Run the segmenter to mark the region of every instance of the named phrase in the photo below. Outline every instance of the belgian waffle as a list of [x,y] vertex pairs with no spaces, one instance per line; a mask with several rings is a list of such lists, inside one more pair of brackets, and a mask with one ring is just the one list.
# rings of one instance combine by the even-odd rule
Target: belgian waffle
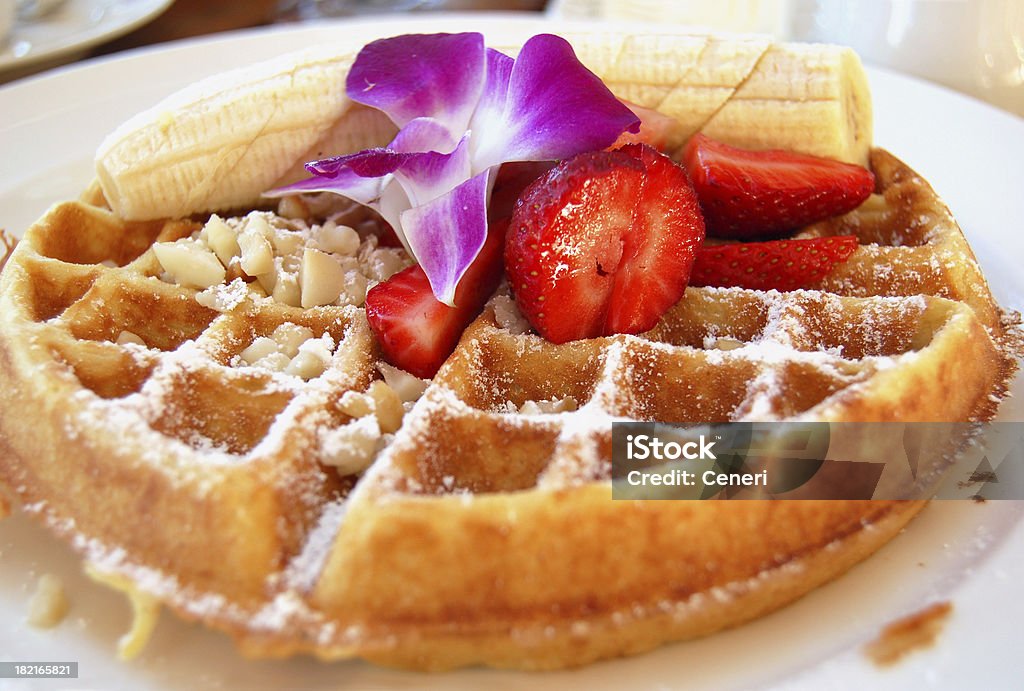
[[[328,659],[356,656],[425,670],[476,664],[530,668],[573,666],[715,631],[769,612],[846,570],[892,538],[922,507],[922,502],[791,501],[765,502],[610,501],[611,420],[983,420],[992,416],[1016,363],[1004,324],[962,233],[927,184],[890,154],[873,152],[879,195],[842,219],[808,228],[805,234],[856,233],[863,244],[848,264],[812,290],[787,293],[695,288],[648,333],[552,345],[525,331],[507,295],[496,295],[418,402],[379,439],[368,469],[339,462],[370,414],[380,418],[378,351],[358,305],[299,308],[281,304],[252,289],[223,304],[200,303],[201,290],[165,282],[151,246],[197,233],[202,223],[192,221],[122,222],[95,195],[57,206],[27,232],[2,273],[0,359],[6,384],[0,415],[0,469],[8,492],[72,543],[92,566],[133,590],[153,595],[180,614],[230,632],[246,653],[266,657],[307,651]],[[304,379],[248,365],[239,354],[283,324],[300,326],[336,345],[321,374]]]

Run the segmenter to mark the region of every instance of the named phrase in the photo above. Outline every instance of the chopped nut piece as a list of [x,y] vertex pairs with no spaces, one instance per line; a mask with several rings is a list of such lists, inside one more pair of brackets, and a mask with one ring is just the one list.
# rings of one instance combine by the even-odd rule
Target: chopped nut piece
[[140,337],[134,333],[129,331],[123,330],[119,334],[115,342],[119,345],[133,344],[135,345],[146,346],[145,341]]
[[[564,412],[571,412],[577,410],[579,406],[575,398],[570,396],[557,400],[550,401],[550,405],[546,407],[548,411],[553,413]],[[545,408],[544,404],[548,401],[543,401],[539,403],[544,410]]]
[[393,433],[400,427],[404,413],[402,402],[397,393],[383,381],[378,380],[372,383],[365,393],[351,391],[345,392],[339,402],[339,410],[346,415],[356,419],[374,415],[382,432],[387,433]]
[[356,474],[368,467],[376,451],[381,432],[375,416],[366,415],[344,426],[325,432],[322,438],[323,455],[321,459],[324,464],[334,466],[343,475]]
[[338,298],[345,286],[345,273],[341,266],[330,256],[318,250],[308,247],[304,250],[302,268],[300,273],[301,295],[301,307],[306,308],[334,303]]
[[[244,232],[238,236],[238,243],[241,249],[241,268],[248,276],[255,276],[266,273],[274,269],[274,257],[271,245],[267,238],[257,230],[253,228],[254,224],[250,223]],[[265,220],[262,225],[266,225]]]
[[271,239],[275,252],[280,256],[290,255],[298,253],[304,243],[304,239],[301,233],[275,228]]
[[280,268],[278,270],[298,276],[302,265],[302,257],[300,252],[295,254],[289,254],[281,256],[275,264]]
[[317,243],[322,250],[347,256],[354,255],[360,247],[360,238],[358,234],[353,228],[343,225],[337,225],[329,220],[319,230],[317,237]]
[[339,402],[339,410],[344,414],[354,418],[361,418],[369,415],[373,413],[374,407],[373,399],[363,393],[352,391],[347,391],[342,396]]
[[294,274],[282,271],[278,273],[277,279],[272,291],[272,296],[275,301],[284,304],[297,307],[301,305],[301,296],[298,279]]
[[278,275],[276,271],[270,271],[256,276],[257,282],[268,294],[272,295],[276,285]]
[[230,312],[236,309],[252,296],[252,289],[243,279],[234,279],[229,283],[212,286],[196,295],[196,301],[205,307],[221,312]]
[[280,216],[291,219],[307,219],[310,210],[299,195],[284,197],[280,200],[277,211]]
[[423,394],[430,382],[384,362],[379,362],[377,368],[390,388],[398,395],[402,402],[412,402],[418,400]]
[[27,620],[30,625],[40,628],[52,628],[61,622],[67,613],[69,606],[62,582],[57,576],[50,574],[44,574],[38,580],[35,591],[29,602],[29,610]]
[[235,231],[220,217],[215,214],[210,217],[203,229],[206,235],[206,241],[208,245],[215,253],[222,264],[226,267],[230,264],[232,259],[240,254],[240,250]]
[[245,218],[245,225],[242,234],[248,233],[260,235],[266,239],[271,238],[274,234],[273,229],[267,219],[266,215],[262,213],[253,211],[249,213]]
[[298,348],[298,353],[309,353],[326,361],[330,360],[335,348],[335,343],[332,337],[328,333],[324,333],[320,338],[310,338],[301,343]]
[[246,348],[240,353],[240,357],[247,363],[251,364],[273,353],[279,352],[279,344],[274,339],[266,337],[258,337]]
[[368,255],[366,262],[366,269],[369,277],[381,282],[386,280],[396,273],[411,265],[404,250],[396,248],[377,248]]
[[382,432],[387,433],[392,433],[397,431],[401,425],[404,414],[402,402],[397,393],[383,381],[378,380],[372,383],[367,392],[373,401],[374,412]]
[[346,283],[343,294],[348,304],[356,306],[363,306],[368,288],[368,279],[361,273],[356,270],[347,273],[346,278]]
[[534,415],[541,414],[542,411],[535,401],[529,400],[523,403],[520,407],[519,412],[525,415]]
[[202,289],[224,282],[226,275],[225,268],[215,254],[195,241],[188,239],[174,242],[155,243],[153,246],[154,252],[163,269],[167,272],[180,284],[187,287]]
[[305,380],[312,379],[321,375],[326,368],[327,361],[310,352],[300,352],[292,359],[284,370],[286,374],[297,376]]
[[280,347],[280,351],[290,357],[294,357],[299,351],[301,345],[314,337],[313,331],[306,327],[289,322],[285,322],[278,326],[273,332],[270,337]]

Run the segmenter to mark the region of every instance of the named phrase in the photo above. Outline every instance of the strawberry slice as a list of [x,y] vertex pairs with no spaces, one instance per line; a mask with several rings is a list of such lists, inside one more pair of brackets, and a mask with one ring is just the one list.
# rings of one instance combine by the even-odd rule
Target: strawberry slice
[[651,329],[664,312],[680,299],[685,289],[697,247],[705,235],[697,200],[683,169],[665,156],[646,145],[629,145],[617,151],[584,153],[562,162],[528,188],[515,208],[506,242],[505,257],[508,274],[520,310],[539,334],[556,343],[616,333],[636,333]]
[[749,151],[729,146],[698,133],[691,138],[685,149],[683,159],[703,211],[709,234],[718,237],[745,239],[761,238],[782,234],[823,219],[846,213],[860,205],[874,190],[874,176],[870,171],[852,164],[779,150]]
[[775,289],[785,291],[814,286],[837,265],[847,260],[858,247],[857,237],[850,235],[794,240],[782,240],[746,243],[734,243],[702,247],[697,252],[689,284],[696,286],[737,287],[761,290]]
[[388,362],[421,378],[432,378],[453,351],[465,329],[479,313],[500,282],[502,275],[502,252],[508,219],[491,224],[486,242],[460,282],[455,295],[455,307],[449,307],[435,298],[426,275],[418,265],[405,269],[368,291],[365,303],[367,319]]
[[648,108],[623,100],[623,104],[627,106],[641,121],[640,130],[635,133],[626,131],[621,134],[610,149],[617,149],[628,144],[640,143],[647,144],[661,151],[665,151],[668,147],[671,132],[678,127],[678,122],[673,118],[663,114],[656,110]]

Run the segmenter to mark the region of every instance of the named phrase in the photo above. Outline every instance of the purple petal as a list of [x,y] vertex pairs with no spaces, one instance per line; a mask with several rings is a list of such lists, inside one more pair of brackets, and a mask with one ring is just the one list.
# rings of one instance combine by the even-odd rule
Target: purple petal
[[402,214],[412,206],[407,194],[402,186],[395,183],[392,178],[392,183],[385,186],[376,204],[372,205],[389,224],[410,256],[415,257],[403,231],[401,221]]
[[584,151],[599,150],[611,145],[623,131],[637,132],[641,121],[610,92],[600,79],[581,64],[568,43],[558,36],[540,34],[528,40],[516,60],[509,79],[507,97],[500,115],[488,109],[479,109],[473,118],[473,127],[481,136],[474,155],[474,171],[509,161],[562,159]]
[[264,192],[263,197],[276,198],[296,194],[319,192],[332,192],[346,197],[361,204],[373,206],[374,202],[380,197],[384,187],[391,179],[375,177],[362,177],[349,168],[339,168],[331,174],[315,175],[310,178]]
[[401,128],[415,118],[427,116],[439,119],[451,132],[464,132],[478,100],[484,77],[484,39],[480,33],[403,35],[371,42],[360,51],[347,77],[346,85],[349,99],[382,110]]
[[401,222],[411,249],[425,273],[438,300],[452,306],[457,285],[485,242],[487,233],[486,200],[488,184],[488,173],[484,172],[468,180],[444,195],[424,204],[410,208],[402,214]]
[[413,205],[424,204],[448,192],[472,176],[469,152],[469,139],[467,134],[450,154],[442,154],[433,151],[413,154],[408,154],[395,173],[395,178],[404,189]]
[[312,174],[321,176],[334,177],[344,170],[349,170],[361,177],[382,177],[394,172],[413,155],[423,152],[434,152],[447,153],[453,150],[458,142],[442,124],[432,118],[419,118],[408,123],[387,147],[368,149],[356,153],[336,156],[307,163],[304,167]]
[[462,135],[461,129],[457,135],[451,131],[439,120],[429,117],[420,117],[410,121],[402,128],[387,148],[404,153],[431,151],[443,153],[450,153],[459,142]]
[[391,173],[399,166],[407,154],[402,154],[387,148],[373,148],[350,154],[332,157],[307,163],[304,167],[311,173],[319,177],[333,178],[345,171],[350,171],[361,178],[371,178],[382,177]]
[[488,48],[486,54],[486,74],[482,91],[471,125],[475,127],[486,127],[489,125],[483,118],[500,118],[504,110],[511,75],[514,67],[515,61],[508,56],[493,49]]

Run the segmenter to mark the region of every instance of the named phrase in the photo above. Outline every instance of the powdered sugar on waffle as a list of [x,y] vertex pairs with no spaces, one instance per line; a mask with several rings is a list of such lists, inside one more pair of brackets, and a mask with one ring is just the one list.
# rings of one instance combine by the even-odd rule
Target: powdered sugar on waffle
[[[633,419],[631,398],[643,394],[644,378],[633,375],[633,367],[646,362],[654,351],[672,355],[699,352],[712,365],[738,360],[756,364],[756,374],[748,383],[748,395],[733,412],[734,419],[765,420],[792,416],[778,405],[785,397],[786,367],[795,363],[821,373],[822,379],[836,382],[839,390],[849,390],[876,373],[914,355],[909,346],[904,352],[886,353],[885,324],[916,322],[927,306],[924,298],[876,298],[872,308],[860,311],[860,322],[849,326],[867,351],[881,353],[852,358],[845,355],[843,341],[825,342],[815,330],[814,320],[824,314],[847,316],[849,308],[840,297],[805,291],[785,294],[773,291],[756,296],[764,305],[765,323],[758,333],[746,342],[718,336],[712,324],[703,342],[705,349],[648,340],[645,336],[615,336],[602,350],[600,370],[589,399],[576,410],[548,406],[547,411],[531,401],[522,404],[506,401],[478,411],[443,385],[435,385],[415,408],[400,436],[396,453],[405,447],[429,456],[431,440],[429,429],[432,420],[478,415],[502,417],[502,424],[558,431],[552,461],[538,476],[537,488],[557,489],[610,478],[610,464],[606,451],[613,421]],[[548,346],[539,337],[522,332],[521,316],[506,294],[493,299],[497,339],[510,340],[521,354]],[[404,477],[400,471],[386,471],[390,459],[386,452],[374,477],[377,488],[395,492],[421,492],[424,488]],[[488,372],[487,357],[480,341],[471,340],[460,347],[471,372]],[[484,390],[485,399],[500,401],[507,384],[502,377],[515,374],[494,377],[492,385]],[[728,300],[752,295],[738,289],[702,289],[709,296]],[[473,376],[474,386],[486,386],[487,377]],[[432,491],[451,489],[443,484]]]
[[[253,376],[245,372],[216,363],[208,349],[209,344],[188,340],[172,351],[163,352],[157,357],[148,349],[136,345],[123,346],[145,361],[157,363],[140,389],[121,398],[105,399],[86,389],[81,389],[75,397],[79,403],[77,420],[68,422],[69,436],[78,428],[102,428],[109,431],[112,438],[130,438],[141,455],[139,460],[176,476],[203,491],[212,489],[213,485],[208,471],[211,466],[238,464],[254,457],[281,455],[287,443],[285,433],[299,426],[317,426],[329,426],[331,421],[324,411],[335,391],[359,388],[371,364],[368,359],[364,368],[358,359],[366,357],[365,349],[343,341],[334,356],[334,361],[322,375],[307,382],[299,378],[276,372],[263,372],[262,393],[286,393],[291,399],[275,416],[268,430],[255,447],[241,455],[197,433],[184,439],[154,431],[150,426],[154,421],[181,414],[182,382],[192,375],[212,372],[216,377]],[[350,319],[359,319],[360,313],[354,308],[345,308]]]
[[[94,428],[107,430],[112,437],[137,438],[141,435],[153,435],[153,443],[142,443],[136,447],[143,456],[139,460],[160,468],[165,459],[172,456],[192,457],[196,452],[183,441],[162,435],[149,429],[148,422],[168,414],[165,403],[173,393],[171,371],[177,376],[183,373],[194,372],[210,367],[209,355],[198,348],[195,342],[187,341],[175,350],[163,355],[158,366],[139,391],[120,398],[110,400],[101,398],[90,390],[82,389],[74,396],[80,404],[76,419],[68,422],[69,435],[75,428]],[[210,441],[202,444],[203,465],[234,464],[238,459]],[[203,466],[191,468],[189,480],[201,480],[206,477]],[[189,468],[189,464],[183,464],[182,468]]]
[[[323,622],[323,616],[311,609],[294,590],[283,590],[255,611],[242,608],[223,595],[216,593],[196,592],[183,588],[177,577],[154,568],[134,563],[122,548],[111,548],[98,541],[75,535],[72,541],[73,547],[82,554],[85,562],[99,573],[120,575],[129,579],[135,589],[155,597],[190,616],[211,620],[218,620],[256,632],[279,633],[297,627],[318,629],[326,640],[333,632],[333,625]],[[68,530],[58,528],[62,533]]]

